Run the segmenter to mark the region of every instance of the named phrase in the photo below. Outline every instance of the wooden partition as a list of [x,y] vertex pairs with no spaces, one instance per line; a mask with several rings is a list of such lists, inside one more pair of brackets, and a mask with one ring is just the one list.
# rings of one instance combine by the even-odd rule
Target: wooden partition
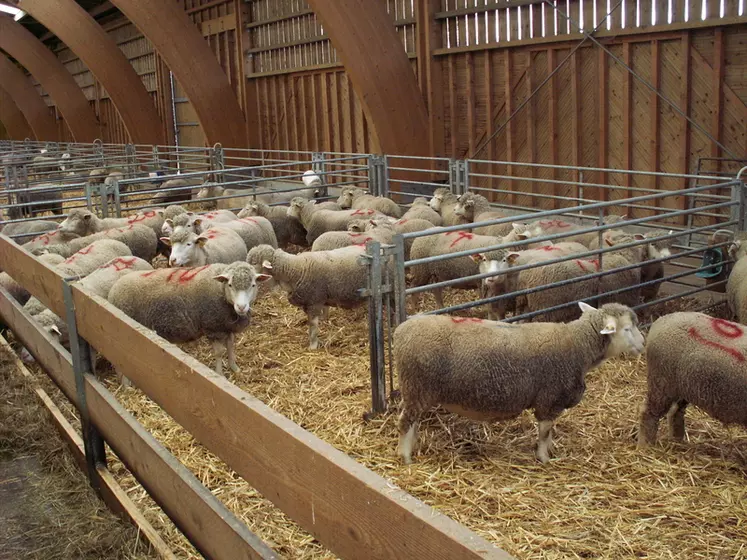
[[[329,549],[342,558],[371,559],[409,558],[448,559],[489,558],[506,559],[510,556],[446,516],[439,513],[263,404],[176,347],[139,325],[106,302],[74,286],[73,297],[78,333],[200,442]],[[91,375],[85,375],[85,392],[91,419],[113,449],[178,526],[198,548],[213,558],[267,557],[272,553],[226,510],[215,507],[195,477],[164,450]],[[77,402],[74,374],[69,356],[41,333],[18,305],[0,294],[0,315],[72,402]],[[58,315],[65,317],[61,276],[4,236],[0,236],[0,257],[4,270]]]

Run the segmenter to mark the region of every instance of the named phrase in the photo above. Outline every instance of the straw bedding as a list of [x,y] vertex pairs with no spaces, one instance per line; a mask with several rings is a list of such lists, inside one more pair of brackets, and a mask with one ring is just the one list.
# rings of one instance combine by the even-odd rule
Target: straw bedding
[[[536,462],[533,453],[536,431],[532,415],[527,412],[515,420],[493,424],[475,423],[447,413],[432,412],[421,425],[420,451],[413,466],[402,466],[395,455],[398,403],[386,414],[364,423],[362,415],[370,405],[365,310],[334,310],[322,329],[323,351],[308,352],[305,316],[278,293],[265,294],[255,303],[252,327],[238,338],[237,349],[241,373],[230,377],[234,383],[420,499],[462,523],[519,558],[743,558],[747,553],[747,434],[739,427],[725,427],[697,410],[687,410],[688,442],[681,445],[666,441],[664,421],[660,434],[664,443],[645,451],[636,450],[637,417],[645,392],[645,359],[611,361],[589,375],[587,392],[581,404],[564,415],[557,424],[555,458],[547,467]],[[137,389],[121,389],[111,377],[107,381],[125,406],[232,510],[282,555],[293,558],[326,558],[332,555],[195,441]],[[122,466],[114,462],[113,471],[180,556],[197,557],[195,553]],[[209,342],[185,343],[184,350],[211,364]],[[447,297],[447,304],[466,299],[470,292],[454,292]]]

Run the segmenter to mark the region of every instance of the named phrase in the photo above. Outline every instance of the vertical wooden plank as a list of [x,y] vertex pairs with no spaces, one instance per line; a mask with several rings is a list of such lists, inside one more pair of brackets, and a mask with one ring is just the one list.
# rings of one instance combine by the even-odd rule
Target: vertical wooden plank
[[296,120],[300,120],[299,140],[298,141],[300,150],[306,151],[310,150],[310,137],[308,117],[309,105],[307,101],[306,88],[306,83],[307,79],[312,77],[303,74],[298,77],[297,97],[298,99],[296,114]]
[[[622,9],[623,16],[624,20],[620,25],[624,24],[624,29],[629,30],[637,28],[637,0],[623,0]],[[683,0],[688,2],[691,0]]]
[[[622,123],[624,140],[623,145],[623,166],[625,170],[631,170],[632,164],[632,75],[626,71],[623,74],[623,119]],[[631,44],[627,41],[623,43],[623,62],[630,67],[631,63]],[[632,185],[632,176],[629,174],[624,174],[624,184],[629,190]],[[632,191],[628,190],[625,197],[633,197]],[[633,209],[630,209],[630,218],[634,214]]]
[[[679,171],[684,174],[690,173],[690,122],[686,117],[690,117],[691,79],[691,37],[689,31],[685,31],[682,37],[681,44],[681,73],[680,108],[684,115],[681,120],[680,139],[680,167]],[[688,187],[688,180],[683,178],[679,186],[680,190]],[[687,197],[682,197],[684,201]]]
[[455,60],[455,55],[447,55],[448,61],[448,70],[449,84],[448,89],[449,93],[450,113],[451,148],[450,157],[455,158],[459,157],[457,150],[458,128],[459,120],[456,97],[456,89],[457,85],[456,81]]
[[279,89],[278,93],[280,96],[281,113],[282,135],[281,149],[289,151],[291,150],[290,141],[290,131],[289,122],[290,118],[288,106],[288,101],[289,95],[287,90],[286,77],[285,75],[280,75],[275,78],[279,83]]
[[[607,55],[603,50],[598,49],[598,69],[599,133],[598,156],[598,166],[605,169],[609,166],[608,155],[608,143],[609,111],[608,106],[609,100],[608,81],[609,77],[608,72]],[[606,188],[600,188],[598,195],[600,201],[609,201],[609,190]],[[608,184],[608,172],[602,171],[599,176],[599,180],[600,184]]]
[[280,131],[280,127],[278,103],[279,102],[278,97],[276,82],[273,77],[266,78],[266,82],[272,87],[269,87],[269,95],[266,97],[267,103],[272,105],[272,136],[268,145],[268,149],[275,150],[279,148],[281,132]]
[[343,152],[341,128],[342,126],[340,111],[340,89],[339,82],[341,73],[336,72],[332,72],[330,76],[330,99],[332,114],[332,127],[333,151],[338,152]]
[[[655,172],[660,171],[660,148],[659,144],[660,134],[660,98],[655,92],[651,92],[650,109],[650,119],[651,129],[650,146],[651,170]],[[661,85],[660,80],[660,52],[658,39],[651,42],[651,85],[658,91]],[[654,176],[653,180],[654,184],[654,188],[658,189],[660,185],[659,176]]]
[[519,33],[518,12],[521,7],[507,8],[507,26],[509,29],[510,37],[510,41],[513,42],[519,40]]
[[360,101],[357,95],[353,95],[352,98],[354,102],[355,139],[355,151],[358,153],[367,153],[366,148],[366,139],[367,133],[365,123],[365,118]]
[[354,88],[350,79],[346,73],[346,84],[347,96],[345,100],[345,106],[347,114],[346,131],[346,151],[353,153],[355,151],[356,141],[355,134],[356,130],[355,119],[355,104],[354,100],[355,96]]
[[435,21],[435,14],[441,9],[441,0],[417,0],[416,10],[418,41],[417,45],[418,53],[418,71],[421,82],[421,91],[423,91],[429,113],[429,133],[430,153],[435,156],[443,156],[446,149],[445,145],[443,67],[443,57],[433,57],[433,51],[446,45],[447,22]]
[[[553,75],[550,80],[549,85],[550,90],[549,97],[548,117],[550,125],[549,139],[550,143],[551,161],[552,165],[558,165],[559,154],[558,149],[558,96],[557,75]],[[557,64],[556,57],[556,50],[551,47],[547,49],[548,71],[548,76],[555,70]],[[553,183],[552,194],[557,197],[560,196],[560,187],[558,183]],[[559,180],[559,170],[555,167],[552,171],[552,179],[556,181]],[[553,199],[553,208],[559,208],[559,198]]]
[[[496,157],[495,140],[492,136],[494,132],[494,123],[493,112],[494,100],[493,69],[492,60],[494,50],[486,50],[484,53],[484,66],[483,71],[485,83],[486,121],[486,138],[490,138],[488,148],[488,157],[491,161],[495,161]],[[492,178],[488,181],[487,188],[494,188],[494,180]],[[491,164],[488,172],[492,174],[495,173],[495,166]],[[495,201],[495,196],[490,199]]]
[[465,53],[466,77],[467,113],[468,137],[468,143],[469,157],[471,157],[475,150],[475,127],[476,123],[475,106],[476,105],[474,76],[475,74],[473,52]]
[[[511,78],[512,74],[512,50],[509,49],[504,51],[504,62],[505,94],[506,119],[512,114],[513,110],[512,90],[513,90]],[[513,125],[512,119],[508,119],[505,127],[506,141],[506,160],[510,162],[514,159]],[[516,204],[516,183],[513,179],[509,179],[509,190],[511,190],[510,201],[512,205]],[[513,166],[509,164],[507,167],[507,175],[511,176],[513,173]]]
[[330,102],[331,80],[329,72],[321,74],[321,110],[320,115],[322,123],[322,131],[324,151],[333,151],[332,128],[331,121],[332,115]]
[[[711,135],[715,140],[720,141],[723,118],[723,94],[724,72],[724,49],[723,28],[715,28],[714,35],[713,72],[712,77],[713,97],[714,109],[712,112]],[[721,157],[721,151],[716,142],[711,142],[711,157]],[[714,168],[720,170],[721,166],[717,164]]]
[[[581,131],[583,130],[581,105],[581,89],[580,85],[581,75],[581,65],[579,60],[580,54],[577,50],[571,57],[570,63],[571,77],[571,85],[572,107],[573,116],[572,123],[572,155],[573,165],[577,167],[581,165],[582,142],[582,135]],[[580,172],[575,169],[573,176],[575,181],[580,181]]]
[[[530,163],[537,163],[537,140],[535,128],[536,126],[535,118],[536,112],[536,96],[532,96],[527,105],[527,115],[526,122],[527,128],[526,132],[527,136],[527,143],[529,147],[529,155]],[[527,50],[527,64],[526,68],[527,84],[527,96],[530,96],[534,88],[534,81],[532,59],[533,52]],[[536,194],[540,192],[539,183],[535,181],[530,181],[530,189],[532,193]],[[540,206],[540,199],[536,197],[531,197],[530,206]],[[534,167],[530,167],[530,178],[536,178],[538,170]]]
[[309,101],[310,109],[309,113],[310,123],[310,140],[311,144],[307,148],[313,151],[322,151],[323,149],[320,144],[319,126],[321,122],[321,112],[319,109],[318,84],[319,78],[319,74],[312,74],[310,77],[310,97]]

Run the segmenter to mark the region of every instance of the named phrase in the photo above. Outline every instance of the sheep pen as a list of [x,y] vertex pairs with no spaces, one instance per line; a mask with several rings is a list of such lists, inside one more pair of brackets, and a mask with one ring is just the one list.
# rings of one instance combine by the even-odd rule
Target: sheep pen
[[[420,428],[421,449],[415,464],[405,467],[396,456],[398,401],[384,414],[364,423],[361,416],[370,406],[366,310],[330,310],[330,321],[322,324],[325,346],[318,351],[306,351],[307,329],[304,312],[290,305],[280,292],[262,293],[253,306],[252,325],[237,338],[237,359],[242,371],[229,377],[236,385],[426,503],[433,506],[519,558],[673,557],[690,558],[737,558],[747,552],[747,433],[737,427],[725,427],[698,410],[688,412],[688,442],[679,445],[666,440],[644,452],[635,449],[639,412],[646,395],[646,358],[610,361],[588,375],[586,393],[580,404],[557,420],[555,458],[545,467],[535,460],[532,453],[536,435],[533,416],[526,412],[514,420],[489,424],[476,423],[442,411],[426,414]],[[135,388],[121,388],[110,371],[105,382],[129,411],[237,515],[282,556],[294,559],[335,557],[197,442],[159,407]],[[178,555],[191,558],[199,557],[125,468],[111,455],[113,473]],[[210,363],[210,342],[205,340],[179,346],[205,363]],[[446,293],[446,304],[461,302],[475,295],[466,291]],[[686,299],[666,304],[665,312],[701,303]]]

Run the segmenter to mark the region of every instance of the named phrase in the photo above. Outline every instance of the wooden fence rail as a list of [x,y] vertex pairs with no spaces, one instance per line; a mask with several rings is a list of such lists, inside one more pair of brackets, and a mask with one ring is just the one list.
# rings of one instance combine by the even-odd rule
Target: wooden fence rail
[[[107,302],[73,285],[74,313],[79,334],[208,449],[334,553],[343,558],[370,559],[409,558],[450,559],[487,558],[506,559],[510,556],[449,518],[442,515],[260,402],[176,347],[130,319]],[[259,558],[269,554],[259,541],[221,505],[217,508],[191,473],[179,464],[123,409],[97,380],[86,374],[85,389],[91,421],[132,472],[192,542],[210,558]],[[0,294],[0,315],[70,400],[77,403],[73,368],[68,354],[52,344],[17,304]],[[6,272],[59,316],[66,316],[61,276],[6,237],[0,235],[0,259]]]

